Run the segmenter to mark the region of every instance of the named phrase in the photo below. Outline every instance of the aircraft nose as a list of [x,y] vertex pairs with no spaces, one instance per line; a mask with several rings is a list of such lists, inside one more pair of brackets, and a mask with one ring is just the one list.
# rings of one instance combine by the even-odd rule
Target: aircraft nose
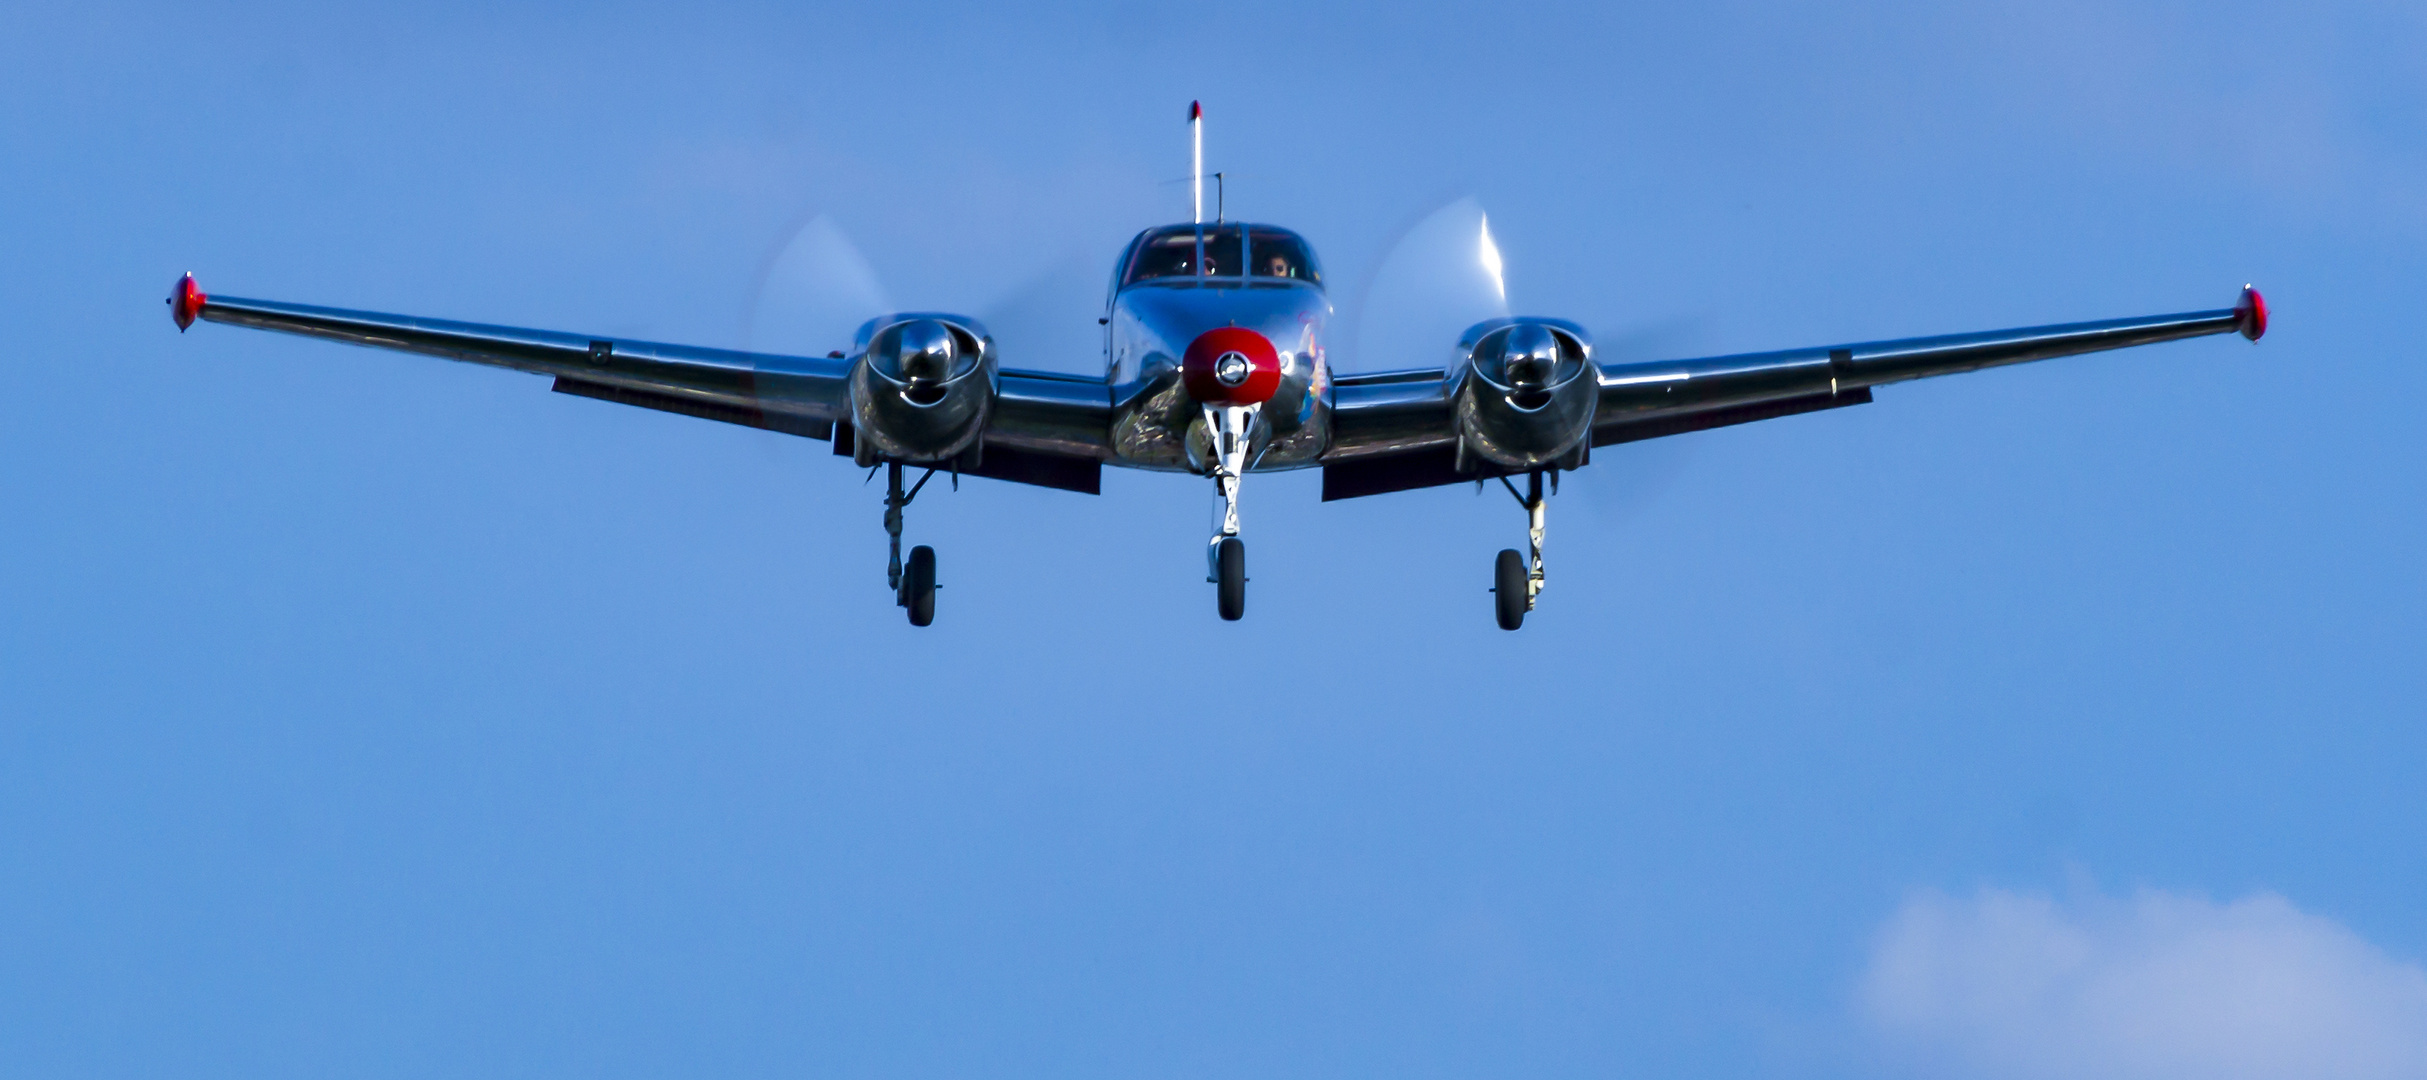
[[1235,327],[1222,327],[1201,333],[1186,349],[1182,366],[1183,382],[1190,395],[1202,404],[1257,405],[1270,399],[1278,390],[1281,374],[1278,352],[1270,340],[1256,331]]

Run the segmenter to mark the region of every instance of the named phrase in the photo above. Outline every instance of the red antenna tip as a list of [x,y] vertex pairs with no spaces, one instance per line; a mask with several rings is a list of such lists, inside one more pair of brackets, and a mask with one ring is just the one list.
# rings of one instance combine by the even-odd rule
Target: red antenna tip
[[1189,121],[1195,122],[1201,119],[1202,112],[1200,102],[1196,101],[1192,101],[1189,113]]

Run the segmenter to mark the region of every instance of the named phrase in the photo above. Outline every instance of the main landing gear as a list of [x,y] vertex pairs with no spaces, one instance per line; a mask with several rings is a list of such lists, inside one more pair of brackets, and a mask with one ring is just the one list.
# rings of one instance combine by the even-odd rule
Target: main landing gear
[[928,469],[906,493],[903,487],[903,465],[887,462],[888,489],[885,504],[884,525],[890,540],[889,585],[896,593],[897,605],[906,608],[911,625],[925,627],[933,621],[936,584],[936,560],[933,548],[922,545],[913,548],[905,565],[901,550],[903,511],[938,470]]
[[1244,614],[1246,576],[1244,544],[1239,535],[1238,499],[1249,450],[1249,431],[1261,405],[1235,406],[1209,404],[1204,406],[1206,425],[1214,450],[1211,472],[1216,486],[1213,536],[1209,542],[1209,582],[1217,584],[1217,611],[1224,621],[1238,621]]
[[[1522,495],[1505,475],[1499,480],[1529,515],[1530,562],[1515,549],[1504,549],[1496,558],[1494,575],[1495,615],[1500,629],[1512,631],[1521,628],[1525,615],[1531,611],[1545,583],[1543,553],[1546,525],[1545,470],[1528,473],[1527,489]],[[1550,491],[1555,494],[1557,489],[1557,471],[1549,470]]]

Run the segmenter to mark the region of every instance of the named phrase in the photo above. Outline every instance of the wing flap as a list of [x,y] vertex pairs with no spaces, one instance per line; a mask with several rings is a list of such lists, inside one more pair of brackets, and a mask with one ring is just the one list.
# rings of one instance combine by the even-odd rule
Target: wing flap
[[[1039,452],[989,443],[983,450],[975,467],[958,470],[959,474],[1093,495],[1100,494],[1101,462],[1091,459]],[[833,430],[833,452],[838,456],[849,457],[854,455],[856,439],[854,428],[848,423],[837,423]]]
[[[1321,499],[1331,501],[1475,481],[1504,475],[1488,467],[1464,473],[1457,472],[1455,446],[1427,447],[1397,454],[1354,459],[1323,467]],[[1871,392],[1866,388],[1835,395],[1815,395],[1667,416],[1626,424],[1596,426],[1592,438],[1594,448],[1861,404],[1872,402]]]
[[1695,412],[1667,414],[1620,423],[1595,423],[1592,436],[1592,447],[1600,447],[1868,403],[1874,399],[1869,388],[1858,388],[1838,394],[1821,394],[1754,402]]
[[1327,502],[1487,479],[1487,474],[1475,472],[1463,473],[1456,472],[1456,452],[1454,446],[1439,446],[1409,450],[1394,454],[1356,459],[1322,467],[1321,500]]
[[689,396],[581,380],[566,376],[557,376],[551,385],[554,392],[699,418],[824,440],[832,437],[835,425],[832,421],[806,419],[787,413],[770,413],[754,404],[738,405],[711,398]]
[[978,466],[965,474],[1010,482],[1093,495],[1100,494],[1101,462],[1033,452],[1009,447],[988,446]]

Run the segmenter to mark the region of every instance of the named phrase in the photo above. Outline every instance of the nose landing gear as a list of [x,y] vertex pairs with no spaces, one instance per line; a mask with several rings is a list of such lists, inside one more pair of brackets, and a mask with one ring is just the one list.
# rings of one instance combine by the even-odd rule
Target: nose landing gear
[[933,548],[923,545],[913,547],[906,566],[901,551],[901,536],[904,518],[903,511],[937,471],[931,468],[905,493],[903,486],[903,465],[887,462],[888,489],[885,504],[884,524],[890,541],[888,576],[889,587],[895,591],[897,605],[906,609],[911,625],[925,627],[933,621],[936,584],[936,559]]
[[[1530,562],[1515,549],[1505,549],[1498,554],[1495,564],[1494,585],[1496,620],[1501,629],[1513,631],[1521,628],[1525,615],[1531,611],[1545,584],[1543,549],[1546,531],[1547,500],[1544,493],[1544,470],[1528,473],[1528,485],[1524,495],[1504,475],[1499,481],[1528,513],[1529,521]],[[1551,493],[1557,491],[1557,473],[1554,469],[1549,473]]]
[[1235,537],[1218,538],[1213,550],[1219,616],[1226,621],[1235,621],[1243,617],[1246,578],[1244,547],[1243,541]]
[[1216,487],[1213,536],[1209,543],[1209,582],[1217,584],[1217,611],[1224,621],[1236,621],[1243,617],[1246,580],[1244,543],[1239,537],[1238,501],[1241,482],[1248,458],[1250,430],[1261,405],[1238,406],[1205,404],[1205,423],[1214,450],[1211,470]]

